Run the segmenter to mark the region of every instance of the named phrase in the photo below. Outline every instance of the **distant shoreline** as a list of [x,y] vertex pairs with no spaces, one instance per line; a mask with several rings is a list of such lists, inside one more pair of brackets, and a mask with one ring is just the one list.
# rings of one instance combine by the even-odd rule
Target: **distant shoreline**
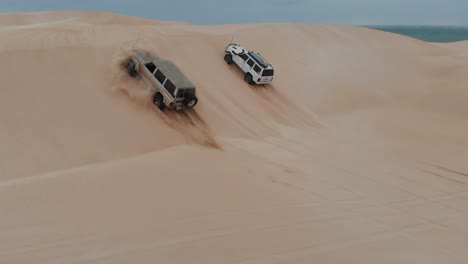
[[458,26],[440,25],[360,25],[358,26],[373,28],[445,28],[450,29],[448,28],[461,29],[468,29],[468,26]]
[[410,37],[429,42],[449,43],[468,40],[468,26],[378,26],[374,25],[372,26],[360,26],[362,27],[379,30],[387,32],[394,33]]

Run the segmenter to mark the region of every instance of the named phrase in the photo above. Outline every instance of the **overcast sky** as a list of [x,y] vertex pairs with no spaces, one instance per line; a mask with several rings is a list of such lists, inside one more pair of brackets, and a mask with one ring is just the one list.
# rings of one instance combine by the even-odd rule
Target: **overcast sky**
[[455,25],[468,26],[468,0],[0,0],[0,12],[19,12],[61,10],[93,10],[111,12],[160,20],[174,20],[200,24],[245,23],[272,22],[341,23],[360,25]]

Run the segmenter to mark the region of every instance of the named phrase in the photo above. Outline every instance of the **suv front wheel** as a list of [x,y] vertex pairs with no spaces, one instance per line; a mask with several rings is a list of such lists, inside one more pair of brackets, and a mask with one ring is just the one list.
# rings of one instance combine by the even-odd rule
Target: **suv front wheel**
[[136,75],[138,74],[136,68],[135,70],[136,63],[131,59],[130,58],[127,62],[127,66],[126,64],[127,70],[130,76],[134,78],[134,77],[138,76]]
[[228,53],[224,56],[224,59],[227,64],[231,64],[233,62],[232,58],[232,54]]

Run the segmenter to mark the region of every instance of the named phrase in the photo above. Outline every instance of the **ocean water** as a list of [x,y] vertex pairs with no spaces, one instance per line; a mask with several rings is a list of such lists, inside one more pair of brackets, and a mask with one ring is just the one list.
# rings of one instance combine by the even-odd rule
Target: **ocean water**
[[411,37],[425,41],[432,42],[446,43],[459,41],[468,40],[468,27],[454,27],[432,26],[366,26],[369,28],[395,33]]

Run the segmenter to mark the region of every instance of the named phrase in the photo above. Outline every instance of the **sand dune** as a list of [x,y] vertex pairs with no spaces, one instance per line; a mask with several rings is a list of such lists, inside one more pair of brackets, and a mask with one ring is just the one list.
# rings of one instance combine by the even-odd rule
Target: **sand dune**
[[454,51],[460,55],[464,56],[468,56],[468,41],[458,41],[460,42],[449,43],[445,43],[441,45],[447,48],[453,49]]
[[[437,45],[389,33],[349,26],[292,24],[198,26],[175,22],[153,21],[98,12],[42,12],[0,16],[0,222],[0,263],[377,263],[466,263],[468,235],[468,67],[466,43]],[[139,81],[130,78],[120,69],[120,63],[137,38],[139,47],[174,61],[198,87],[199,102],[195,111],[184,114],[156,111]],[[272,85],[256,87],[246,85],[239,70],[223,63],[223,50],[235,33],[235,41],[260,52],[274,65],[277,74]]]

